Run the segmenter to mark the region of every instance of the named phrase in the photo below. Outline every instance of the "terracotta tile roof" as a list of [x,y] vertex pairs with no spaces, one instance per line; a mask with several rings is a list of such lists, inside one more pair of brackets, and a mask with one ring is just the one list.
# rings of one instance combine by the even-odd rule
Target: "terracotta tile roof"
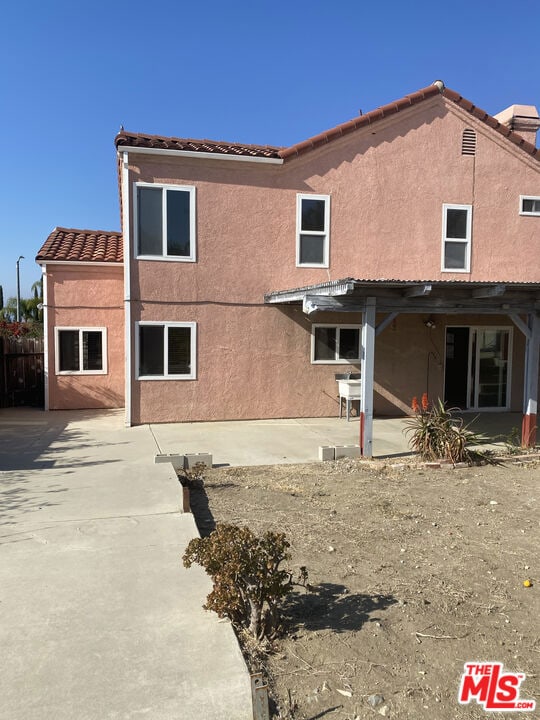
[[440,88],[436,85],[432,85],[395,101],[382,106],[367,113],[354,118],[333,128],[287,148],[281,151],[280,156],[284,159],[299,155],[305,152],[321,146],[363,127],[371,126],[378,121],[398,113],[403,110],[440,94]]
[[122,234],[119,232],[73,229],[57,227],[50,234],[36,257],[37,262],[90,262],[123,263],[123,251]]
[[436,83],[339,125],[324,132],[286,148],[242,144],[166,137],[131,133],[122,130],[115,139],[117,148],[126,147],[160,148],[196,152],[289,160],[311,150],[325,145],[358,129],[370,126],[381,120],[434,97],[441,95],[502,135],[533,157],[540,161],[540,151],[516,132],[511,130],[486,112],[477,107],[458,93],[445,87],[441,80]]
[[486,112],[477,107],[458,93],[444,86],[440,80],[433,84],[401,99],[380,107],[363,115],[357,117],[309,139],[280,151],[280,156],[284,159],[296,156],[315,148],[319,147],[360,128],[372,125],[376,122],[440,94],[495,130],[521,148],[530,155],[540,160],[540,150],[525,140],[522,136],[508,128]]
[[161,149],[215,154],[279,159],[280,148],[276,147],[234,143],[221,141],[188,139],[136,133],[131,133],[121,130],[115,138],[115,144],[117,148],[127,147]]
[[512,130],[485,111],[479,108],[458,93],[448,88],[444,88],[442,93],[444,97],[450,100],[499,133],[521,148],[530,155],[540,161],[540,150],[534,145],[525,140],[520,134]]

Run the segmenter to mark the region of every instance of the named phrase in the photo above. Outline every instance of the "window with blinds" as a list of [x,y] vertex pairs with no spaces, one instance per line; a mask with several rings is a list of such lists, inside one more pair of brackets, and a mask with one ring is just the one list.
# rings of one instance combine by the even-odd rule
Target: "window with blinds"
[[76,328],[56,327],[55,332],[55,365],[57,374],[103,374],[107,372],[106,361],[106,328]]
[[196,323],[182,323],[140,322],[138,332],[138,379],[196,379]]

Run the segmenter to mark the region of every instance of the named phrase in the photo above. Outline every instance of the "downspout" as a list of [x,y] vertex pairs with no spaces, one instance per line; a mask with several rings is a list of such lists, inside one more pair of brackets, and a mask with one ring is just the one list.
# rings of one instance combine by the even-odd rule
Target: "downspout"
[[124,272],[124,332],[125,354],[125,425],[129,428],[132,424],[132,363],[131,340],[131,281],[130,264],[131,260],[130,243],[130,214],[129,191],[129,161],[128,152],[124,151],[121,158],[122,166],[122,225]]
[[42,272],[43,311],[44,345],[44,361],[43,365],[44,381],[44,410],[49,411],[49,358],[48,354],[49,350],[48,305],[47,274],[47,267],[44,263],[41,268]]

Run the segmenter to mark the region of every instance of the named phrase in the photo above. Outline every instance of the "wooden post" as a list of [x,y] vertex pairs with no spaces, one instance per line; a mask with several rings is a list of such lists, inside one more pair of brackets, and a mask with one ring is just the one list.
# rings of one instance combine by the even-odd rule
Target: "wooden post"
[[530,314],[528,320],[528,326],[530,333],[527,337],[525,355],[524,410],[523,408],[522,438],[522,447],[534,447],[536,443],[537,429],[538,382],[539,378],[540,358],[540,317],[535,314]]
[[360,451],[362,456],[370,458],[373,454],[373,399],[374,377],[375,331],[376,309],[376,299],[370,296],[366,301],[365,308],[363,313],[362,332],[361,388],[360,436]]

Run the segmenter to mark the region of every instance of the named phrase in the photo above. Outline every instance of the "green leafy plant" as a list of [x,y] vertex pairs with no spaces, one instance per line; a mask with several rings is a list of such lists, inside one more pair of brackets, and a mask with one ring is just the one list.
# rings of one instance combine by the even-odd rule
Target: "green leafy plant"
[[420,454],[421,458],[428,461],[432,460],[445,459],[450,461],[454,464],[461,462],[472,462],[478,459],[479,453],[472,450],[470,446],[482,443],[484,438],[469,429],[470,423],[465,425],[463,419],[455,415],[456,410],[446,408],[444,402],[438,398],[437,403],[430,403],[427,394],[423,394],[420,406],[415,396],[411,405],[415,415],[406,422],[406,434],[410,435],[409,444],[414,451]]
[[290,545],[283,533],[267,532],[258,538],[249,528],[228,524],[218,524],[216,528],[208,537],[191,539],[183,557],[183,565],[189,568],[195,562],[203,566],[213,581],[213,588],[206,600],[205,609],[213,610],[221,617],[228,617],[238,627],[245,628],[257,639],[274,637],[279,629],[280,618],[279,611],[281,601],[292,591],[295,585],[307,586],[308,573],[305,567],[300,568],[298,582],[293,581],[293,573],[280,567],[283,562],[291,559],[288,550]]

